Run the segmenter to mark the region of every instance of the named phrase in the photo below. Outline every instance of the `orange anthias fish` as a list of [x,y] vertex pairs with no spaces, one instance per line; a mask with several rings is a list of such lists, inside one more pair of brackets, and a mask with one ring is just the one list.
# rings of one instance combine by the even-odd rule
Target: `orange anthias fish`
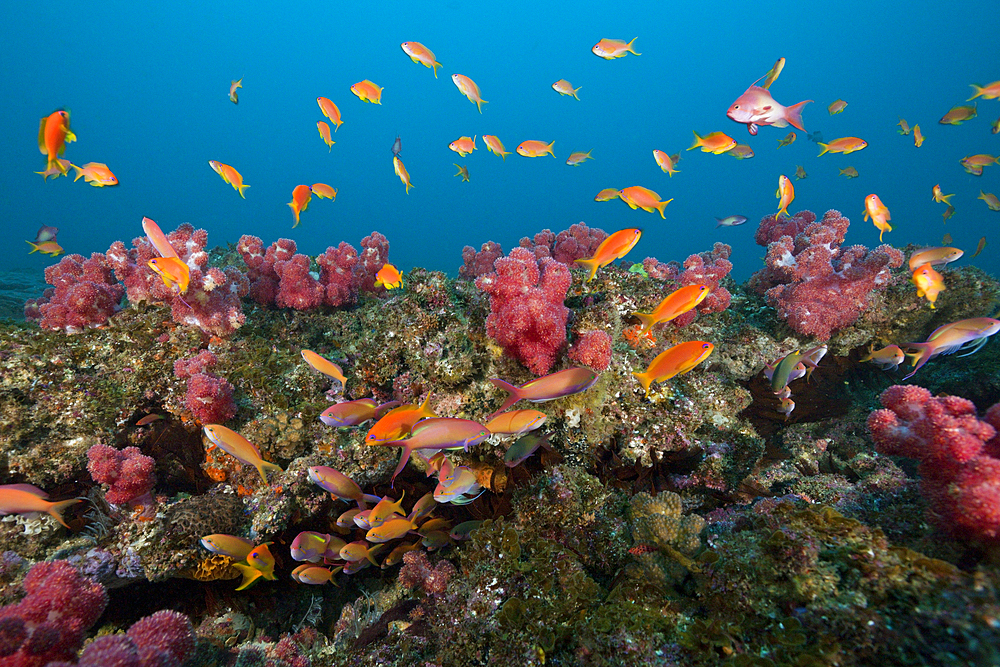
[[383,88],[372,82],[366,79],[351,86],[351,92],[363,101],[381,105],[381,96]]
[[206,437],[215,445],[241,462],[255,467],[259,472],[266,486],[267,482],[267,471],[282,472],[281,468],[277,465],[263,460],[256,446],[249,442],[239,434],[224,426],[216,424],[206,424],[203,428]]
[[26,241],[34,249],[28,254],[31,254],[37,251],[45,255],[55,257],[64,252],[63,248],[54,240],[48,240],[50,241],[36,242]]
[[892,231],[892,227],[887,223],[891,218],[888,208],[884,205],[876,194],[870,194],[865,199],[865,205],[864,220],[866,221],[871,218],[875,227],[880,230],[880,235],[879,239],[882,243],[882,235],[887,231]]
[[170,243],[166,236],[155,222],[147,217],[143,217],[142,222],[143,230],[151,244],[162,257],[177,257],[178,255]]
[[47,180],[48,176],[53,176],[57,178],[60,176],[68,176],[68,169],[72,166],[70,160],[59,158],[56,160],[57,164],[43,171],[35,172],[36,174],[43,175],[43,180]]
[[317,98],[317,102],[324,116],[326,116],[335,126],[335,132],[343,123],[340,111],[336,104],[329,99],[321,96]]
[[592,47],[592,52],[603,59],[610,60],[623,57],[630,53],[637,56],[642,55],[634,51],[633,46],[637,37],[627,43],[623,40],[604,38]]
[[803,166],[797,164],[795,175],[796,180],[800,180],[806,178],[808,176]]
[[604,239],[591,258],[573,260],[589,272],[585,282],[589,283],[594,277],[598,269],[607,265],[614,261],[623,257],[635,246],[641,235],[641,230],[636,228],[627,228],[616,232]]
[[391,264],[385,263],[376,274],[376,280],[374,284],[375,288],[381,286],[389,290],[401,287],[403,283],[403,279],[401,273]]
[[902,135],[909,135],[911,131],[909,126],[906,120],[899,116],[899,122],[896,124],[901,128],[897,132]]
[[190,270],[187,264],[176,256],[172,257],[160,257],[149,260],[148,264],[152,270],[160,276],[166,286],[180,295],[186,294],[189,285],[190,277]]
[[703,137],[694,132],[695,140],[694,144],[686,150],[692,150],[696,148],[701,147],[702,152],[710,152],[714,154],[721,154],[733,149],[738,142],[722,132],[713,132],[708,134]]
[[287,204],[293,211],[295,220],[293,227],[297,227],[300,221],[300,214],[307,209],[311,196],[311,190],[309,186],[305,185],[297,185],[293,190],[292,201]]
[[411,59],[415,63],[421,64],[433,70],[435,78],[437,78],[437,68],[443,66],[436,59],[435,55],[425,46],[418,42],[405,42],[400,45],[402,49]]
[[16,484],[0,485],[0,515],[15,514],[34,514],[47,513],[65,527],[69,528],[62,515],[66,508],[83,501],[77,498],[56,502],[51,502],[47,500],[49,494],[31,484]]
[[593,159],[591,155],[592,150],[587,152],[574,152],[570,154],[565,163],[570,166],[578,166],[588,159]]
[[658,193],[641,186],[632,186],[623,189],[619,192],[619,196],[634,210],[640,208],[648,212],[658,211],[663,219],[665,219],[664,208],[674,199],[672,198],[662,202]]
[[1000,98],[1000,81],[996,81],[983,87],[974,84],[970,84],[976,91],[974,95],[966,101],[970,101],[979,97],[983,97],[983,99],[996,99]]
[[486,144],[489,151],[496,155],[501,156],[504,161],[506,155],[511,154],[510,152],[506,152],[503,144],[495,135],[484,135],[484,141]]
[[395,174],[399,177],[401,181],[405,186],[406,194],[408,194],[409,189],[413,187],[410,180],[410,176],[402,161],[398,156],[394,156],[393,161]]
[[616,188],[607,188],[600,191],[595,197],[595,201],[601,202],[608,201],[620,198],[620,190]]
[[816,142],[823,147],[823,151],[819,155],[821,156],[827,153],[841,153],[848,154],[863,149],[868,145],[865,140],[855,137],[845,137],[834,140],[829,143]]
[[231,85],[229,91],[229,98],[234,104],[238,104],[238,98],[237,89],[242,88],[242,77],[238,80],[232,80]]
[[784,138],[778,141],[778,148],[790,145],[796,140],[797,136],[794,132],[790,132]]
[[850,166],[839,171],[840,175],[844,175],[849,179],[858,177],[859,175],[857,171],[854,167]]
[[217,161],[210,160],[209,164],[213,170],[221,176],[225,182],[230,184],[237,190],[241,197],[245,199],[245,196],[243,192],[244,188],[251,187],[243,183],[243,179],[240,173],[232,167]]
[[924,141],[924,138],[921,132],[919,125],[915,125],[913,128],[914,143],[915,147],[920,147]]
[[500,408],[490,415],[487,419],[492,419],[522,399],[537,403],[553,400],[585,391],[595,384],[600,376],[589,368],[575,367],[560,371],[526,382],[521,385],[515,386],[499,378],[491,378],[490,382],[499,388],[507,392],[508,396]]
[[564,79],[561,79],[552,84],[552,88],[561,95],[566,96],[573,96],[575,99],[579,100],[577,93],[582,87],[574,88],[570,82]]
[[481,105],[488,102],[482,99],[481,93],[477,84],[468,77],[460,74],[452,74],[453,81],[461,93],[467,97],[469,101],[477,105],[479,112],[482,113],[482,109]]
[[328,145],[328,152],[332,151],[332,146],[336,143],[332,139],[329,125],[324,121],[317,121],[317,127],[322,140]]
[[699,364],[711,354],[714,349],[713,343],[702,341],[688,341],[674,346],[667,349],[654,358],[645,372],[641,373],[633,372],[645,390],[648,399],[651,386],[654,382],[663,382],[676,376],[685,374]]
[[310,186],[310,188],[313,194],[320,198],[324,198],[335,199],[338,192],[335,188],[323,183],[315,183]]
[[859,362],[866,362],[870,361],[883,370],[894,370],[905,360],[905,355],[899,345],[891,344],[879,350],[871,352],[860,359]]
[[992,193],[984,193],[981,189],[980,194],[977,198],[984,200],[990,210],[995,211],[1000,211],[1000,201],[996,195]]
[[944,195],[941,189],[939,183],[932,187],[932,200],[936,203],[944,203],[950,206],[950,198],[954,196],[954,194]]
[[302,349],[301,355],[308,365],[317,371],[327,376],[340,382],[342,387],[346,387],[346,379],[340,366],[330,361],[324,357],[308,349]]
[[828,107],[828,111],[830,115],[840,114],[848,105],[848,103],[840,99],[838,99]]
[[464,157],[470,154],[477,149],[475,142],[477,136],[471,137],[463,136],[449,144],[449,149]]
[[902,380],[909,379],[927,362],[937,356],[951,354],[957,351],[967,351],[964,357],[974,353],[987,343],[989,337],[1000,331],[1000,321],[992,318],[984,317],[962,320],[944,325],[935,330],[924,343],[904,343],[902,347],[917,351],[906,353],[914,367]]
[[501,413],[487,422],[485,426],[492,434],[513,435],[521,435],[541,427],[548,416],[538,410],[524,409]]
[[516,152],[520,155],[527,157],[539,157],[548,154],[555,158],[553,150],[554,141],[547,144],[543,141],[533,140],[528,140],[523,142],[517,147]]
[[663,172],[667,173],[672,178],[673,173],[680,173],[679,170],[675,169],[675,165],[669,154],[667,154],[663,151],[654,148],[653,152],[654,160]]
[[779,180],[778,189],[775,196],[779,199],[779,206],[777,215],[789,215],[787,209],[794,199],[795,195],[794,188],[790,179],[784,175],[780,175]]
[[1000,157],[995,157],[988,154],[977,154],[975,155],[967,156],[960,161],[963,166],[967,171],[996,164],[1000,161]]
[[963,122],[977,116],[976,102],[974,105],[956,106],[947,112],[939,121],[940,124],[944,124],[959,125]]
[[76,140],[75,134],[69,129],[70,119],[69,112],[61,109],[41,119],[38,138],[38,144],[41,153],[47,155],[47,169],[57,169],[65,175],[67,171],[57,159],[65,151],[65,144],[70,143]]
[[429,418],[414,424],[407,439],[387,441],[378,444],[402,448],[400,460],[392,476],[392,480],[402,471],[414,450],[421,449],[443,449],[462,448],[467,450],[490,437],[491,433],[483,424],[472,420],[455,418]]
[[908,264],[910,270],[913,271],[924,264],[928,264],[932,266],[943,266],[959,259],[964,255],[963,251],[957,248],[951,247],[934,247],[924,249],[913,253],[910,258]]
[[945,290],[945,286],[943,280],[943,276],[931,267],[929,263],[920,266],[912,273],[912,281],[917,288],[917,297],[926,297],[929,302],[932,309],[939,293]]
[[86,164],[82,167],[71,165],[77,172],[74,182],[84,176],[85,181],[96,187],[114,186],[118,184],[118,180],[105,163],[100,163],[92,162]]
[[422,419],[437,417],[430,407],[431,393],[428,394],[424,402],[419,407],[409,404],[400,406],[387,413],[373,425],[366,435],[365,440],[366,444],[381,444],[402,439],[409,435],[414,425]]
[[463,165],[459,165],[455,163],[452,164],[459,170],[453,175],[456,177],[461,176],[463,182],[469,182],[470,178],[467,166]]
[[201,545],[207,550],[213,553],[228,556],[238,561],[242,561],[246,559],[255,546],[250,540],[233,535],[217,533],[204,536],[200,539]]
[[797,129],[805,131],[802,121],[801,114],[804,106],[814,100],[805,100],[789,107],[785,107],[775,101],[767,89],[753,84],[727,109],[727,116],[738,123],[746,124],[751,135],[756,135],[759,126],[772,126],[780,128],[786,127],[790,124]]
[[326,466],[312,466],[307,469],[309,480],[326,491],[343,500],[352,500],[356,502],[361,510],[365,510],[368,502],[378,502],[378,498],[363,494],[361,489],[356,482],[336,469]]
[[662,300],[651,313],[636,312],[632,314],[642,322],[642,328],[637,335],[643,336],[658,324],[668,322],[698,306],[710,293],[710,289],[705,285],[687,285],[676,290]]
[[260,578],[275,580],[273,572],[275,565],[275,560],[268,547],[269,542],[256,547],[247,555],[246,564],[240,563],[231,564],[243,573],[243,579],[240,586],[236,590],[244,590]]

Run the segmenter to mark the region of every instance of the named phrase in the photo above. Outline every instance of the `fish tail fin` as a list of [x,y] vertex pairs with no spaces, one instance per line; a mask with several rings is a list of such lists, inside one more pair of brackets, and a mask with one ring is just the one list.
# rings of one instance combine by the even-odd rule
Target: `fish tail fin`
[[966,101],[971,101],[982,95],[984,91],[983,88],[975,84],[970,84],[970,86],[974,88],[976,92],[973,96],[967,99]]
[[652,313],[642,313],[636,312],[632,315],[639,319],[642,324],[642,329],[635,335],[641,337],[648,333],[656,323]]
[[[77,171],[74,181],[75,183],[83,174],[83,168],[73,164],[69,165]],[[58,162],[58,159],[55,163],[60,169],[64,174],[66,173]],[[50,163],[50,167],[52,166]]]
[[554,151],[554,141],[549,144],[548,144],[546,148],[546,152],[547,152],[555,158]]
[[582,90],[582,86],[579,87],[573,90],[573,95],[575,99],[579,100],[577,93],[581,88]]
[[400,458],[394,471],[391,477],[390,484],[393,485],[395,477],[404,469],[410,458],[411,453],[413,451],[408,444],[401,446]]
[[660,212],[661,218],[665,220],[665,216],[664,209],[669,203],[673,201],[673,198],[663,201],[659,202],[654,208]]
[[262,461],[256,466],[263,480],[265,485],[268,485],[267,474],[268,471],[275,472],[283,472],[283,470],[280,466],[266,461]]
[[366,556],[367,560],[377,567],[381,568],[380,564],[374,560],[374,555],[383,548],[386,544],[382,543],[371,548],[367,550]]
[[652,381],[652,377],[647,373],[639,373],[633,372],[632,374],[637,378],[644,389],[647,397],[648,398]]
[[243,190],[251,186],[245,184],[240,186],[237,189],[241,197],[245,199],[245,196]]
[[421,415],[426,418],[432,418],[437,416],[430,407],[430,403],[432,396],[432,392],[428,392],[427,396],[422,404],[420,405],[419,410]]
[[511,154],[513,153],[509,152],[501,151],[501,156],[503,161],[505,162],[505,159],[506,155]]
[[628,51],[638,56],[642,54],[635,52],[633,48],[633,44],[637,37],[636,37],[628,43],[627,47],[627,51]]
[[38,245],[32,242],[28,241],[25,241],[33,248],[32,251],[28,254],[33,254],[34,252],[39,251],[39,249]]
[[817,144],[823,147],[823,151],[818,155],[821,156],[825,154],[829,151],[829,145],[821,142],[817,142]]
[[232,563],[232,566],[237,568],[243,574],[243,579],[240,586],[235,590],[239,591],[245,589],[258,580],[263,574],[262,570],[240,563]]
[[83,501],[79,498],[75,498],[67,500],[51,503],[46,512],[62,525],[68,529],[69,527],[63,518],[62,513],[71,506]]
[[496,387],[508,393],[508,396],[502,405],[492,414],[486,419],[488,421],[498,414],[502,412],[521,399],[521,392],[519,388],[499,378],[491,378],[490,381]]
[[438,67],[442,67],[441,63],[435,60],[432,65],[432,67],[434,74],[435,78],[437,78],[437,69]]
[[680,171],[676,169],[672,168],[668,169],[668,176],[672,178],[673,173],[680,173]]
[[914,367],[902,380],[906,380],[913,376],[930,358],[933,353],[933,349],[930,343],[906,343],[904,347],[917,349],[917,352],[904,352],[905,357],[910,360]]
[[685,150],[692,150],[699,147],[704,145],[702,137],[697,134],[697,132],[693,132],[695,138],[695,142],[691,147]]
[[577,259],[573,262],[580,265],[589,272],[585,282],[589,283],[593,279],[600,265],[598,260],[591,258],[589,259]]
[[803,108],[806,104],[813,102],[813,100],[806,100],[786,108],[784,116],[789,123],[796,128],[804,132],[805,130],[803,125],[801,116]]

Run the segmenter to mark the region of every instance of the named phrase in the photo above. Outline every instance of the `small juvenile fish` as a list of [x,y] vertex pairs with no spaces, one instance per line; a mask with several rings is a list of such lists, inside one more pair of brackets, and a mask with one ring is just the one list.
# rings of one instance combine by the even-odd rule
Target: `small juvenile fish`
[[855,137],[844,137],[832,141],[828,143],[819,142],[818,145],[822,146],[823,150],[819,155],[821,156],[827,153],[839,153],[848,154],[863,149],[868,145],[865,140]]
[[799,350],[795,350],[777,361],[772,371],[769,379],[771,388],[774,393],[781,393],[783,388],[787,388],[790,382],[804,375],[805,371],[805,367],[801,362],[805,355]]
[[616,188],[608,188],[600,191],[595,197],[595,201],[601,202],[606,201],[617,199],[620,197],[620,190]]
[[954,215],[955,211],[955,206],[949,205],[943,214],[943,218],[945,222]]
[[702,152],[709,152],[715,154],[719,154],[727,152],[735,147],[737,142],[723,132],[713,132],[708,134],[703,137],[694,132],[695,140],[694,144],[686,150],[691,150],[701,147]]
[[985,235],[979,241],[975,252],[969,259],[974,258],[980,254],[987,244]]
[[36,234],[35,243],[43,243],[47,241],[55,241],[59,230],[58,227],[42,225]]
[[471,137],[463,136],[449,144],[449,149],[464,157],[470,154],[477,149],[475,142],[477,136]]
[[846,107],[848,103],[840,99],[839,99],[834,102],[828,107],[828,111],[830,115],[840,114]]
[[924,141],[924,138],[921,132],[919,125],[915,125],[913,128],[914,143],[915,147],[920,147]]
[[876,194],[870,194],[865,199],[865,205],[864,220],[867,221],[870,217],[874,226],[880,230],[880,235],[879,240],[881,244],[884,232],[892,231],[892,227],[887,223],[891,218],[888,208],[884,205]]
[[577,93],[581,87],[574,89],[569,81],[561,79],[552,84],[552,88],[561,95],[566,96],[572,96],[576,99],[579,100]]
[[393,143],[391,150],[394,156],[399,156],[401,152],[401,140],[398,134]]
[[741,160],[751,158],[755,155],[751,147],[746,144],[738,144],[726,153]]
[[633,45],[637,37],[627,43],[623,40],[604,38],[592,47],[592,52],[603,59],[610,60],[623,57],[630,53],[637,56],[642,55],[634,51]]
[[797,164],[795,175],[796,180],[800,180],[808,177],[803,166]]
[[456,177],[461,176],[463,182],[469,182],[470,180],[469,174],[467,166],[461,165],[461,166],[455,163],[452,164],[459,170],[452,176]]
[[292,201],[287,204],[293,211],[295,221],[293,228],[299,225],[301,212],[306,210],[311,199],[311,190],[309,186],[305,185],[297,185],[293,190],[292,197]]
[[824,138],[822,132],[817,130],[811,133],[807,133],[807,139],[815,143],[819,143],[824,141]]
[[717,222],[716,228],[722,226],[726,226],[728,227],[741,225],[747,222],[747,217],[740,215],[732,215],[724,218],[716,218]]
[[482,99],[481,93],[479,87],[473,80],[466,76],[459,74],[452,74],[453,81],[461,93],[466,96],[469,101],[477,105],[479,112],[482,113],[482,109],[481,105],[488,102]]
[[778,148],[790,145],[796,140],[797,136],[794,132],[789,132],[783,139],[779,140],[778,144]]
[[646,371],[641,373],[633,372],[645,390],[647,399],[649,395],[650,389],[654,382],[663,382],[676,376],[685,374],[699,364],[711,354],[714,349],[713,343],[702,341],[688,341],[671,347],[665,350],[652,360]]
[[598,269],[609,264],[617,259],[624,257],[635,245],[641,236],[641,230],[636,228],[628,228],[615,232],[604,239],[590,258],[574,260],[574,263],[580,265],[590,273],[585,282],[589,283],[596,274]]
[[338,192],[335,188],[323,183],[313,183],[310,187],[311,192],[320,198],[324,198],[335,199]]
[[670,156],[663,151],[655,149],[653,151],[653,156],[655,161],[662,171],[666,173],[672,178],[673,173],[681,173],[675,169],[675,165]]
[[332,141],[329,125],[324,121],[317,121],[317,127],[322,140],[328,145],[328,152],[332,151],[332,147],[336,142]]
[[852,166],[840,170],[840,175],[844,175],[849,179],[858,177],[858,171]]
[[768,89],[779,76],[782,71],[786,61],[786,60],[783,56],[777,60],[775,64],[764,77],[764,82],[761,86],[765,89]]
[[787,209],[794,199],[795,195],[794,191],[794,187],[790,179],[786,176],[782,174],[779,178],[778,190],[776,192],[776,198],[779,198],[779,206],[777,216],[782,214],[789,216]]
[[662,202],[658,193],[642,186],[631,186],[620,191],[619,196],[634,210],[640,208],[647,212],[652,212],[656,210],[660,213],[661,218],[665,219],[664,209],[674,198]]
[[229,91],[229,98],[234,104],[238,104],[238,96],[237,89],[242,88],[242,77],[238,80],[232,80],[231,85]]
[[335,125],[335,132],[342,123],[340,111],[336,104],[329,99],[321,96],[316,98],[322,113]]
[[398,156],[394,156],[393,161],[395,172],[405,186],[406,193],[407,195],[409,190],[412,186],[410,176],[402,161]]
[[520,155],[527,157],[539,157],[548,154],[555,158],[553,150],[554,141],[547,144],[543,141],[533,140],[528,140],[523,142],[517,147],[516,152]]
[[574,152],[570,154],[565,163],[570,166],[578,166],[588,159],[593,159],[591,155],[592,150],[587,152]]
[[484,522],[483,520],[470,520],[457,525],[450,531],[449,536],[456,541],[463,541],[471,538],[471,533],[481,527]]
[[991,211],[1000,211],[1000,201],[996,195],[992,193],[984,193],[981,189],[980,194],[977,198],[984,200]]
[[996,134],[1000,133],[1000,118],[999,118],[991,123],[991,133]]
[[48,176],[52,176],[56,178],[60,176],[68,176],[68,170],[72,165],[69,160],[57,157],[56,164],[43,171],[33,172],[43,176],[43,180],[47,181]]
[[939,120],[939,124],[944,124],[959,125],[963,122],[977,116],[976,102],[972,105],[959,105],[954,107]]
[[507,467],[514,467],[522,463],[534,453],[540,446],[550,451],[553,449],[548,440],[551,434],[541,435],[533,433],[521,437],[511,445],[505,453],[504,458],[504,462]]
[[950,205],[950,198],[954,196],[954,194],[944,195],[941,189],[939,183],[932,187],[932,200],[936,203],[945,203],[946,205]]
[[899,345],[891,344],[879,350],[871,352],[860,359],[859,362],[866,362],[870,361],[883,370],[895,370],[903,362],[905,355]]
[[359,82],[351,86],[350,91],[363,101],[381,105],[381,96],[383,88],[367,79]]
[[902,135],[909,135],[911,131],[909,126],[906,120],[899,116],[899,122],[896,124],[901,128],[896,132]]
[[346,379],[340,366],[330,361],[324,357],[308,349],[302,349],[301,354],[302,358],[310,367],[324,375],[340,382],[342,387],[346,387]]
[[136,426],[145,426],[160,420],[166,419],[164,415],[154,413],[152,414],[148,414],[136,421]]
[[401,287],[403,282],[402,276],[396,267],[391,264],[387,263],[380,268],[376,275],[375,287],[384,286],[387,290]]
[[245,200],[244,189],[251,186],[244,184],[242,176],[237,170],[230,166],[210,159],[209,164],[212,169],[222,177],[225,182],[231,184],[237,191]]
[[970,84],[976,91],[974,95],[966,101],[970,101],[980,96],[984,99],[996,99],[1000,98],[1000,81],[996,81],[983,87],[974,84]]
[[100,163],[92,162],[86,164],[82,167],[71,165],[77,172],[74,182],[83,176],[86,182],[95,187],[113,186],[118,184],[118,180],[105,163]]
[[943,239],[942,244],[948,246],[954,241],[949,233],[945,233],[943,237]]
[[485,135],[483,137],[489,151],[496,155],[501,156],[504,161],[506,155],[511,154],[510,152],[506,152],[502,143],[495,135]]
[[436,61],[435,55],[425,46],[418,42],[405,42],[401,44],[402,50],[409,56],[414,63],[421,64],[433,70],[435,78],[437,78],[437,68],[442,66],[440,62]]

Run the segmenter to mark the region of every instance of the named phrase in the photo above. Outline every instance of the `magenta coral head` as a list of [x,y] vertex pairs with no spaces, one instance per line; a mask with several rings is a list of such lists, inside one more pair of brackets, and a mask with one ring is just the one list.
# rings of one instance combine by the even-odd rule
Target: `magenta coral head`
[[155,462],[153,458],[143,455],[137,447],[128,447],[120,451],[107,445],[97,444],[88,449],[88,470],[95,481],[109,485],[105,498],[110,503],[121,504],[140,499],[151,491],[155,482],[154,470]]
[[135,645],[143,667],[152,667],[173,666],[180,667],[194,651],[195,643],[192,625],[188,617],[178,612],[170,610],[162,610],[141,619],[131,626],[127,632],[127,636]]

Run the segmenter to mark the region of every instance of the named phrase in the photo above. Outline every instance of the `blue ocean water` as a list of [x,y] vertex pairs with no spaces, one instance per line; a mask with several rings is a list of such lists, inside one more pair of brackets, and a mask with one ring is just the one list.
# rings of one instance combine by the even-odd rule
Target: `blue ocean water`
[[[456,273],[464,246],[495,240],[507,250],[544,227],[558,231],[580,221],[609,231],[640,225],[645,234],[628,259],[680,260],[721,240],[733,246],[734,277],[742,281],[761,266],[764,250],[752,242],[757,220],[777,209],[777,176],[806,168],[790,211],[839,209],[853,220],[847,244],[878,245],[878,231],[861,216],[865,195],[876,192],[891,211],[893,228],[886,243],[938,245],[946,231],[969,256],[983,235],[990,245],[973,263],[997,274],[998,214],[976,198],[981,190],[1000,194],[1000,166],[988,166],[980,178],[965,173],[958,161],[967,154],[1000,154],[1000,135],[990,134],[990,122],[1000,116],[1000,100],[978,100],[978,117],[956,127],[937,124],[938,118],[973,94],[969,84],[1000,80],[1000,50],[993,47],[1000,19],[991,2],[929,3],[813,2],[808,11],[781,3],[504,3],[295,3],[70,3],[4,3],[0,11],[0,87],[7,103],[0,105],[0,152],[5,157],[0,219],[9,243],[6,265],[41,269],[57,260],[26,253],[39,225],[55,225],[67,253],[104,252],[113,240],[139,237],[144,215],[168,231],[185,221],[207,229],[211,246],[236,241],[241,234],[295,239],[301,252],[316,254],[344,240],[355,246],[374,229],[389,237],[391,261],[404,271],[416,266]],[[791,128],[762,127],[756,138],[724,115],[728,106],[781,56],[788,62],[770,92],[785,106],[807,99],[804,126],[829,140],[852,135],[868,140],[868,149],[848,155],[823,155],[801,132],[792,146],[776,148]],[[117,187],[94,188],[67,178],[44,180],[33,173],[46,167],[35,143],[39,119],[60,107],[69,107],[77,139],[63,156],[76,163],[105,162],[121,181]],[[664,219],[617,202],[594,202],[599,189],[643,185],[673,200]],[[689,151],[694,132],[724,131],[755,150],[751,160]],[[524,139],[554,141],[556,159],[508,156],[505,162],[485,150],[482,134],[497,134],[510,152]],[[287,203],[296,184],[327,183],[340,190],[336,201],[313,199],[297,229]],[[318,135],[318,95],[338,104],[344,121],[329,152]],[[639,55],[605,62],[590,51],[598,39],[633,39]],[[402,53],[402,41],[423,42],[443,65],[437,77]],[[209,159],[233,165],[249,185],[245,201],[209,167]],[[450,80],[455,72],[474,79],[487,102],[481,115]],[[398,133],[414,187],[408,195],[393,172],[391,146]],[[384,86],[382,105],[365,104],[348,89],[363,78]],[[653,162],[652,149],[683,153],[679,174],[669,177]],[[920,126],[927,140],[920,149],[895,131],[899,117]],[[476,135],[478,150],[462,159],[447,146],[461,135]],[[947,223],[930,193],[938,182],[957,211]],[[580,89],[580,101],[554,93],[550,84],[562,77]],[[743,227],[715,229],[715,218],[739,213],[751,219]],[[574,168],[564,163],[572,151],[591,151],[594,159]],[[243,77],[238,106],[228,100],[229,81]],[[845,112],[831,117],[826,107],[839,97],[849,103]],[[468,166],[471,183],[456,178],[454,163]],[[850,181],[837,173],[851,165],[861,176]]]

